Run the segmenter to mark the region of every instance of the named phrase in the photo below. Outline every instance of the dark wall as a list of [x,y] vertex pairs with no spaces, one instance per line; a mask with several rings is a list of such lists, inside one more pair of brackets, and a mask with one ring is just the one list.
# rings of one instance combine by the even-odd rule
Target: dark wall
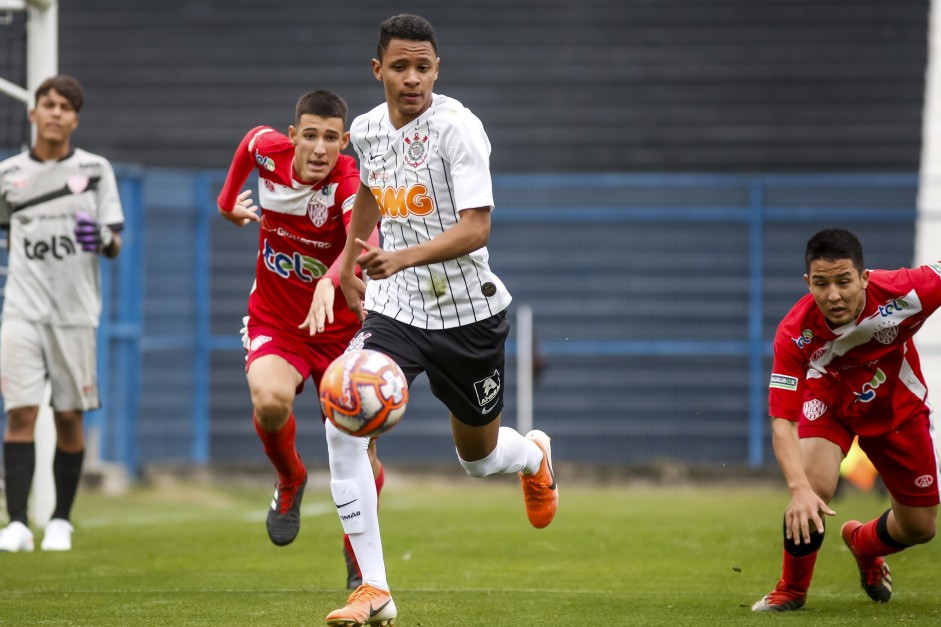
[[[89,100],[76,141],[117,161],[179,167],[225,167],[242,133],[259,122],[287,128],[297,95],[313,87],[337,90],[358,114],[379,103],[384,95],[369,71],[379,21],[405,10],[425,15],[437,28],[442,66],[437,91],[460,99],[482,118],[491,138],[496,172],[587,171],[915,171],[919,166],[929,0],[477,0],[473,2],[337,2],[230,0],[70,0],[60,4],[60,68],[83,80]],[[21,16],[0,30],[0,71],[12,81],[23,67],[16,40],[23,37]],[[15,144],[26,133],[9,120],[22,120],[12,99],[0,96],[0,144]]]

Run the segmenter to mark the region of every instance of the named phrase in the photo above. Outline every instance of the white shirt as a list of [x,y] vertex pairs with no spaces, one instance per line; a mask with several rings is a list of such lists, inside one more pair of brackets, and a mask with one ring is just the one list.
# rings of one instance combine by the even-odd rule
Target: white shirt
[[99,255],[83,251],[75,239],[76,212],[82,211],[91,215],[101,224],[107,224],[119,230],[124,220],[115,177],[110,163],[102,157],[76,148],[69,156],[57,161],[39,161],[25,151],[0,163],[0,225],[9,226],[8,247],[8,276],[4,290],[3,317],[57,325],[98,326],[101,308]]
[[[397,130],[391,125],[386,102],[356,118],[351,126],[351,140],[360,160],[360,180],[376,195],[382,217],[380,231],[384,250],[397,251],[425,242],[458,224],[460,210],[494,206],[489,164],[490,144],[480,120],[459,102],[443,95],[433,94],[432,106],[415,120]],[[511,296],[501,281],[490,269],[486,246],[458,259],[405,269],[385,279],[368,282],[364,308],[424,329],[442,329],[468,325],[488,318],[509,307]]]

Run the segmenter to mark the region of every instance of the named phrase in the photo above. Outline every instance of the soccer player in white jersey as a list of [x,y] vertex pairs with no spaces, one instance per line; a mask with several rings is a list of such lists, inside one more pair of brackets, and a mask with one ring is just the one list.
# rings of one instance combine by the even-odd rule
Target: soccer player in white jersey
[[47,379],[51,386],[51,402],[57,434],[53,466],[56,496],[55,510],[47,525],[41,546],[44,550],[70,550],[73,529],[69,518],[81,474],[84,451],[83,411],[99,408],[96,334],[101,308],[99,255],[114,258],[120,252],[123,214],[113,169],[106,159],[71,146],[71,136],[77,127],[84,96],[80,85],[73,77],[62,75],[45,80],[35,91],[35,106],[28,115],[37,132],[34,148],[0,163],[0,225],[8,229],[9,261],[0,329],[0,387],[7,416],[4,438],[4,469],[9,525],[0,532],[0,551],[31,551],[35,546],[27,518],[27,503],[35,465],[34,430]]
[[[254,428],[279,478],[266,522],[269,538],[277,546],[293,543],[300,529],[300,509],[308,472],[298,453],[295,440],[296,422],[292,404],[310,377],[316,390],[326,367],[343,351],[359,327],[359,322],[341,299],[335,299],[340,255],[345,244],[351,208],[359,177],[354,158],[340,153],[348,146],[347,105],[338,95],[322,89],[303,94],[295,104],[294,122],[286,135],[267,125],[249,129],[236,150],[217,202],[220,215],[235,225],[259,224],[259,242],[254,283],[249,297],[243,339],[246,350],[246,375],[252,398]],[[343,538],[347,567],[347,587],[354,590],[362,581],[348,538]],[[376,492],[381,491],[385,475],[372,441],[369,448]],[[251,190],[240,191],[252,170],[258,172],[260,209],[251,202]]]
[[865,524],[851,519],[842,525],[840,535],[855,559],[863,589],[874,602],[888,602],[892,593],[892,581],[885,557],[934,538],[939,497],[937,448],[933,417],[913,337],[925,320],[941,306],[941,261],[916,268],[890,271],[865,269],[861,242],[844,229],[827,229],[812,236],[805,250],[807,294],[798,301],[779,324],[775,337],[769,400],[774,450],[791,495],[784,516],[783,574],[773,590],[753,605],[753,611],[774,612],[795,610],[804,606],[825,529],[824,517],[837,514],[828,505],[838,484],[840,466],[855,437],[884,480],[891,499],[891,508]]
[[[557,509],[558,493],[552,469],[549,436],[538,430],[523,436],[511,428],[500,426],[504,387],[505,342],[510,326],[505,313],[512,297],[489,266],[487,247],[494,204],[489,166],[490,143],[479,119],[457,101],[432,91],[440,67],[434,30],[426,20],[416,15],[397,15],[381,23],[376,59],[371,60],[375,78],[383,84],[387,101],[353,121],[350,138],[360,158],[360,181],[340,270],[341,286],[349,306],[364,323],[349,347],[375,349],[390,355],[400,365],[410,383],[422,372],[427,373],[432,391],[448,408],[458,460],[471,477],[520,473],[530,523],[540,528],[550,524]],[[335,441],[330,450],[331,487],[341,522],[351,540],[365,582],[347,600],[346,605],[325,617],[329,625],[390,625],[397,616],[385,572],[373,484],[366,452],[368,439],[346,436],[327,422],[328,438]],[[382,248],[366,242],[366,237],[381,218]],[[353,273],[357,263],[370,278],[368,286]]]

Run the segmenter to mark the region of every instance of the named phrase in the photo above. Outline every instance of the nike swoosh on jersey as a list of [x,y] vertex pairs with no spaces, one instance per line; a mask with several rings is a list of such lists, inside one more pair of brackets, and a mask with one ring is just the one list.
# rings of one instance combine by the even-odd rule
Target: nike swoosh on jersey
[[486,415],[496,407],[497,403],[495,403],[489,407],[485,408],[484,407],[481,411],[482,414]]

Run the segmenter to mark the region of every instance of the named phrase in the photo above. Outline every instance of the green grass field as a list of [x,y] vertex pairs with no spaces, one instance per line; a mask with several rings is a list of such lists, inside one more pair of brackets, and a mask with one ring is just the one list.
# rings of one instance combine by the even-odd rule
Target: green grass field
[[[381,500],[386,562],[401,627],[587,625],[733,626],[738,625],[941,625],[941,541],[890,558],[897,593],[888,605],[875,605],[860,588],[854,562],[838,537],[839,525],[848,518],[870,519],[888,507],[883,496],[851,494],[833,503],[837,513],[822,551],[808,604],[800,612],[757,616],[748,608],[775,584],[780,571],[781,523],[786,490],[755,487],[595,487],[562,483],[560,513],[545,531],[528,527],[516,480],[456,478],[450,486],[397,479],[390,468],[390,482]],[[343,603],[346,596],[339,527],[325,482],[314,483],[305,498],[301,534],[292,546],[279,548],[268,543],[263,521],[270,490],[190,484],[136,489],[120,497],[84,492],[76,505],[73,552],[47,553],[34,553],[0,554],[0,625],[155,626],[322,625],[325,614]]]

